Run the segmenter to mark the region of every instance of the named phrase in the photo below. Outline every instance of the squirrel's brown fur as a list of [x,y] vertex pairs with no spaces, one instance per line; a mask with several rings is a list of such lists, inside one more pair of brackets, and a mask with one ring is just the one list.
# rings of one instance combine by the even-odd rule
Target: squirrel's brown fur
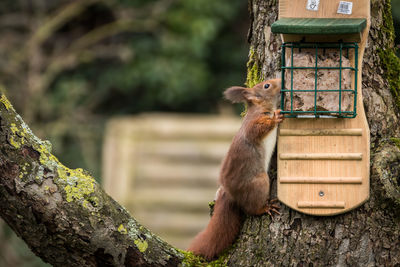
[[[224,93],[225,97],[234,103],[247,102],[248,108],[241,127],[236,135],[222,164],[219,181],[220,185],[217,195],[213,215],[206,229],[196,236],[188,250],[207,259],[211,260],[217,256],[235,240],[240,230],[243,212],[250,215],[257,215],[274,212],[278,213],[277,206],[270,199],[269,191],[270,184],[266,169],[270,163],[266,162],[264,140],[268,138],[276,138],[270,132],[283,120],[280,110],[276,110],[280,89],[280,79],[274,79],[257,84],[253,88],[233,87],[227,89]],[[273,146],[266,149],[274,149]]]

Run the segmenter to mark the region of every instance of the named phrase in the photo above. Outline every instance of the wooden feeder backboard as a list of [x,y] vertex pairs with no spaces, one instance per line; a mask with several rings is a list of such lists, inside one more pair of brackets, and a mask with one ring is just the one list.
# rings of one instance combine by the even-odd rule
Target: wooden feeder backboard
[[[361,82],[362,62],[370,24],[370,0],[347,0],[353,3],[352,15],[337,14],[339,0],[320,1],[318,11],[310,11],[306,9],[307,0],[279,0],[279,18],[366,18],[367,26],[359,35],[359,67],[357,83],[357,115],[354,119],[332,118],[288,118],[279,126],[278,141],[278,197],[281,202],[294,209],[307,214],[318,215],[333,215],[346,212],[359,206],[369,198],[370,134],[363,106]],[[293,39],[292,35],[283,34],[282,38],[286,41]],[[318,41],[318,35],[311,37]]]

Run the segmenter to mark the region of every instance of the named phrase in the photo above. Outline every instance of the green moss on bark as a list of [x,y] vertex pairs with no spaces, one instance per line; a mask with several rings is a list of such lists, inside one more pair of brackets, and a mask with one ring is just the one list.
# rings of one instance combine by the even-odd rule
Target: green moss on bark
[[396,54],[396,49],[394,46],[394,42],[395,34],[392,15],[391,1],[387,0],[385,4],[381,29],[382,38],[387,39],[387,47],[378,50],[378,54],[381,60],[382,66],[385,71],[385,76],[388,81],[391,91],[395,99],[397,106],[400,107],[400,60]]
[[253,47],[250,47],[249,58],[248,62],[247,63],[247,76],[246,80],[245,85],[250,88],[257,84],[263,80],[261,73],[261,71],[256,58],[255,51]]
[[217,260],[210,262],[205,261],[202,257],[197,256],[190,252],[179,250],[184,256],[184,258],[182,262],[182,266],[185,267],[194,267],[192,266],[199,267],[221,267],[228,266],[228,262],[227,264],[228,258],[228,254],[226,253],[222,254]]
[[395,99],[397,106],[400,107],[400,74],[399,76],[400,70],[400,60],[396,55],[396,53],[395,48],[389,48],[385,49],[380,49],[378,52],[379,55],[382,63],[382,66],[385,71],[385,76],[388,81],[391,91]]
[[391,138],[391,141],[395,143],[395,144],[400,150],[400,138]]
[[[256,58],[255,49],[252,47],[250,47],[249,54],[249,59],[247,63],[247,75],[245,85],[249,88],[250,88],[259,83],[263,81],[263,76],[262,78],[261,70],[259,66]],[[244,109],[240,116],[244,117],[246,115],[247,111],[247,106],[245,103],[244,108]]]

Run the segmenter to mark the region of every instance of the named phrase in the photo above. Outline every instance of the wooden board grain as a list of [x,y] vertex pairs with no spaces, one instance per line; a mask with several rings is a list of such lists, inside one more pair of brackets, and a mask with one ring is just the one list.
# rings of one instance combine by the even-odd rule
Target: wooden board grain
[[[278,198],[284,203],[294,209],[308,214],[319,215],[332,215],[345,212],[358,206],[368,199],[369,193],[369,131],[365,121],[364,128],[361,114],[353,119],[286,119],[280,126],[280,130],[295,130],[304,129],[310,132],[315,129],[334,132],[334,129],[350,129],[354,128],[363,129],[361,135],[354,135],[350,130],[349,135],[343,135],[343,131],[338,135],[287,135],[278,135]],[[329,205],[324,206],[320,203],[338,202],[345,203],[343,208],[338,209]],[[318,203],[318,205],[298,205],[305,202]],[[319,192],[323,192],[322,197]]]
[[340,19],[347,18],[363,18],[367,19],[367,27],[363,30],[362,35],[356,34],[330,35],[321,35],[285,34],[281,35],[283,40],[286,42],[290,42],[302,40],[308,42],[313,41],[317,41],[321,42],[326,41],[338,41],[336,40],[350,41],[363,42],[362,40],[366,39],[370,25],[370,0],[347,0],[353,3],[352,14],[348,15],[344,14],[339,14],[338,11],[340,0],[320,1],[318,11],[311,11],[306,9],[307,4],[307,0],[279,0],[279,19],[284,18],[335,18]]
[[[353,209],[364,203],[369,197],[370,135],[363,105],[361,77],[362,71],[361,66],[370,24],[370,0],[348,0],[353,3],[353,13],[350,15],[336,14],[340,0],[320,1],[319,11],[310,11],[306,9],[307,0],[280,0],[280,18],[367,18],[367,26],[360,36],[359,51],[359,67],[357,83],[357,115],[354,119],[332,118],[288,118],[280,125],[278,135],[278,197],[281,202],[296,210],[307,214],[327,216],[343,213]],[[291,36],[282,35],[283,41],[290,41]]]
[[369,21],[370,13],[370,0],[346,0],[353,3],[352,13],[351,15],[339,14],[337,12],[340,0],[321,0],[319,6],[318,11],[311,11],[306,9],[307,4],[307,0],[279,0],[279,18],[367,18]]

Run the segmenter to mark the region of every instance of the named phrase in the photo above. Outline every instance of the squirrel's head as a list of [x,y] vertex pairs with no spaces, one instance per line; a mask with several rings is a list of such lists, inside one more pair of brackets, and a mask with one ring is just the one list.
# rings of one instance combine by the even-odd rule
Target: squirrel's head
[[277,101],[281,88],[281,79],[271,79],[273,80],[268,80],[260,83],[251,88],[240,87],[236,86],[231,87],[225,90],[224,94],[225,98],[229,100],[233,103],[237,103],[244,102],[251,104],[260,105],[267,102],[271,103]]

